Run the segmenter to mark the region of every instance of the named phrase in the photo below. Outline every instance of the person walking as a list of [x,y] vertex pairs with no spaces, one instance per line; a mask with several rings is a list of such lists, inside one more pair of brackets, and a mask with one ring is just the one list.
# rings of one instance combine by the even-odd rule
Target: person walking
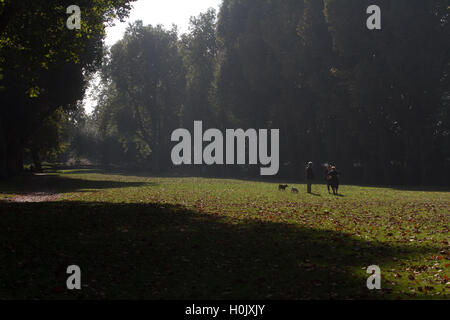
[[332,166],[332,165],[330,162],[329,164],[325,166],[325,180],[327,185],[328,193],[330,193],[330,189],[331,185],[330,183],[331,177],[329,174],[331,170]]
[[312,193],[312,183],[314,179],[313,164],[312,162],[309,162],[306,168],[306,173],[307,187],[307,191],[308,193]]
[[338,195],[339,181],[339,174],[337,171],[335,166],[332,166],[330,173],[329,171],[330,180],[330,184],[334,195]]

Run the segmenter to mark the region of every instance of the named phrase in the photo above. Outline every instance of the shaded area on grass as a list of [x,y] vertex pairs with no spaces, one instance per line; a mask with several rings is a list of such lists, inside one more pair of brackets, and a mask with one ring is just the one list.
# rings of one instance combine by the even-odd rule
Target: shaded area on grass
[[41,174],[37,175],[24,175],[6,180],[0,182],[0,198],[2,193],[7,194],[21,195],[22,194],[47,192],[56,193],[82,192],[88,190],[135,187],[148,186],[157,185],[153,182],[137,182],[110,180],[90,180],[86,179],[70,178],[58,175],[46,174]]
[[427,187],[415,186],[390,186],[388,187],[395,190],[404,191],[410,191],[429,192],[443,192],[447,193],[450,192],[450,188],[448,187],[435,187],[431,186]]
[[[106,298],[143,299],[293,299],[396,298],[390,291],[389,284],[383,283],[383,290],[375,292],[367,290],[365,267],[376,264],[384,270],[392,260],[435,252],[438,248],[413,246],[393,247],[380,243],[356,239],[339,232],[319,230],[279,223],[271,223],[252,220],[239,221],[217,216],[207,215],[178,206],[163,204],[124,204],[69,202],[26,204],[0,202],[0,298],[13,299],[45,298],[100,299]],[[83,291],[69,292],[65,289],[67,267],[74,264],[81,267]]]

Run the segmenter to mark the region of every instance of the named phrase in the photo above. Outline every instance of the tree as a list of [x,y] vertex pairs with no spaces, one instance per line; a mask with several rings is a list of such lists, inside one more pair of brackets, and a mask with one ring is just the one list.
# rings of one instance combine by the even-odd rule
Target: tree
[[23,168],[23,150],[29,139],[39,129],[40,125],[60,107],[67,109],[76,108],[76,102],[82,98],[84,93],[86,75],[96,70],[100,65],[103,53],[104,23],[111,23],[114,17],[124,18],[130,9],[129,0],[81,0],[77,3],[83,10],[81,30],[69,30],[66,26],[67,15],[65,10],[72,3],[68,1],[19,1],[5,0],[0,2],[0,66],[2,77],[0,96],[1,113],[0,124],[0,140],[2,144],[0,151],[0,178],[16,174]]
[[185,81],[185,72],[178,45],[178,37],[176,28],[169,31],[165,30],[161,27],[143,26],[140,20],[128,27],[125,37],[111,48],[111,56],[105,69],[105,79],[109,97],[104,105],[99,106],[101,115],[104,122],[103,127],[108,127],[117,133],[126,148],[134,147],[144,162],[149,156],[152,169],[157,172],[166,168],[170,159],[169,145],[171,132],[180,124],[180,115],[184,99]]
[[43,122],[35,133],[28,141],[26,147],[31,154],[35,169],[38,173],[42,171],[42,167],[41,162],[43,158],[46,160],[55,161],[58,155],[64,151],[67,146],[62,136],[63,126],[67,120],[68,122],[67,115],[62,108],[59,108],[47,118]]
[[218,124],[216,111],[214,108],[214,102],[212,101],[214,93],[214,79],[217,67],[218,49],[219,51],[216,35],[216,13],[214,9],[210,9],[206,12],[201,14],[197,17],[191,17],[190,22],[189,32],[183,35],[180,43],[181,51],[186,71],[186,97],[182,116],[184,125],[192,126],[194,120],[201,119],[206,126],[214,127]]
[[[448,8],[443,1],[380,1],[386,26],[379,31],[369,32],[363,27],[365,22],[361,12],[370,5],[370,1],[349,1],[345,7],[337,0],[327,0],[325,9],[335,49],[339,56],[338,72],[342,75],[342,82],[346,89],[350,107],[355,118],[352,128],[358,133],[360,149],[358,157],[364,165],[366,180],[372,182],[388,182],[394,175],[399,173],[397,181],[409,184],[420,184],[431,180],[433,165],[447,171],[449,167],[441,153],[437,158],[429,147],[436,142],[432,120],[435,113],[442,107],[442,97],[448,89],[448,56],[449,51],[448,38]],[[436,175],[433,180],[442,183]]]

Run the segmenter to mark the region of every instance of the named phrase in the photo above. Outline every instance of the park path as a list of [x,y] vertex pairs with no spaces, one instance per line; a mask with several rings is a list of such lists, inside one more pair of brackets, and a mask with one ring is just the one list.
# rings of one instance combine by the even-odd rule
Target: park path
[[47,202],[56,201],[61,195],[62,194],[47,192],[35,192],[31,193],[20,195],[10,198],[9,198],[2,201],[8,202],[17,203],[32,203]]
[[0,199],[0,201],[4,202],[13,203],[31,203],[50,202],[55,201],[62,195],[59,193],[54,191],[48,190],[49,186],[46,177],[48,176],[44,173],[37,173],[33,176],[39,176],[44,177],[37,185],[33,185],[33,188],[39,190],[35,192],[30,192],[4,199]]

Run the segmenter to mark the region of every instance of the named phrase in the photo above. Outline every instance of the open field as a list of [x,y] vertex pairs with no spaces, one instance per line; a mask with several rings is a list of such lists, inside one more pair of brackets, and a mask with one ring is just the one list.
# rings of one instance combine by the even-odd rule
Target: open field
[[[156,178],[140,176],[115,175],[92,171],[66,170],[39,176],[22,176],[0,184],[0,286],[0,298],[53,299],[252,299],[448,299],[450,295],[450,190],[404,190],[388,188],[341,186],[342,196],[329,195],[323,185],[313,185],[313,195],[306,194],[306,185],[295,185],[301,193],[279,192],[276,183],[198,178]],[[66,267],[74,264],[80,266],[82,273],[82,291],[66,290]],[[379,265],[382,273],[382,290],[369,291],[366,286],[366,268],[371,265]]]

